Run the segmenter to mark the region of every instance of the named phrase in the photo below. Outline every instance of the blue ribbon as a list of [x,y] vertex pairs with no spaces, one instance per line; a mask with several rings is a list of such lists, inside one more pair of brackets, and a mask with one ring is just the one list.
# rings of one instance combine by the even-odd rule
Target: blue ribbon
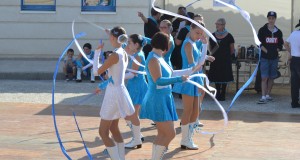
[[[77,34],[64,50],[58,60],[56,64],[56,65],[53,77],[52,94],[52,113],[53,121],[55,129],[55,132],[60,146],[61,150],[65,156],[68,160],[71,160],[71,157],[70,157],[65,149],[64,145],[62,143],[58,129],[56,121],[55,103],[55,98],[54,98],[56,82],[56,79],[59,67],[60,62],[63,58],[68,49],[69,49],[74,42],[76,38],[79,38],[86,35],[85,33],[80,33],[78,34]],[[89,156],[91,159],[91,156],[85,144],[84,145]],[[75,120],[76,122],[76,117]],[[79,129],[78,125],[77,126]],[[80,133],[81,135],[81,132]]]
[[259,48],[259,60],[255,69],[253,73],[248,80],[238,91],[234,97],[231,103],[229,109],[228,107],[227,112],[228,114],[231,109],[234,103],[237,99],[248,86],[250,85],[254,78],[258,70],[258,66],[259,66],[258,64],[260,63],[261,55],[261,48]]
[[75,112],[73,111],[72,111],[75,122],[79,133],[81,137],[82,141],[83,142],[86,153],[87,153],[90,160],[93,160],[93,158],[88,149],[84,140],[80,129],[77,121]]
[[108,85],[110,83],[114,84],[114,82],[112,78],[112,77],[111,75],[109,79],[108,77],[108,79],[103,81],[100,83],[99,83],[98,87],[102,90],[104,90]]

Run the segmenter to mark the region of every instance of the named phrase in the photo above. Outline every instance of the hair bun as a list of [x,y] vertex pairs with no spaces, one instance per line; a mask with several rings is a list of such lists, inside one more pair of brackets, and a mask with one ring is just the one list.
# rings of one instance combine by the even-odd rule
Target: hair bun
[[125,34],[123,34],[119,36],[118,39],[118,43],[122,44],[127,43],[128,39],[128,36]]

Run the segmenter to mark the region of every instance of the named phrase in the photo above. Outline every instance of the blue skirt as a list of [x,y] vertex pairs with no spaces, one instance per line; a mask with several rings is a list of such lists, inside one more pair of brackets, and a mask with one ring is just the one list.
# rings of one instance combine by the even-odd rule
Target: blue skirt
[[178,119],[174,99],[170,89],[169,88],[167,89],[163,89],[151,91],[152,90],[148,90],[144,99],[142,105],[140,112],[140,118],[143,119],[149,119],[155,122],[175,121],[179,120]]
[[[196,88],[196,86],[189,83],[182,82],[184,83],[178,83],[174,84],[173,88],[173,92],[175,93],[182,94],[190,96],[201,96],[201,93],[199,93],[198,88],[197,86]],[[194,81],[199,84],[203,86],[204,82],[203,83],[203,78],[197,77],[195,77],[190,80]]]
[[140,77],[135,77],[127,81],[127,86],[126,86],[133,103],[133,105],[141,105],[147,91],[148,87],[147,83],[145,79],[146,78]]

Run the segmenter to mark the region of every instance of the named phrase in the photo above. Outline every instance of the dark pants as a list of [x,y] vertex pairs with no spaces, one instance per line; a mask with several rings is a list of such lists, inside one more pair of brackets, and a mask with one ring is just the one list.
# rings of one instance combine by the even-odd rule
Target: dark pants
[[221,84],[217,83],[215,84],[217,92],[216,97],[218,100],[223,101],[225,100],[226,89],[227,87],[227,83],[223,83]]
[[254,86],[255,89],[258,93],[261,92],[261,76],[260,65],[259,63],[257,74],[256,73],[255,87]]
[[290,66],[291,74],[291,91],[292,105],[297,105],[299,100],[299,96],[300,82],[300,57],[292,57]]

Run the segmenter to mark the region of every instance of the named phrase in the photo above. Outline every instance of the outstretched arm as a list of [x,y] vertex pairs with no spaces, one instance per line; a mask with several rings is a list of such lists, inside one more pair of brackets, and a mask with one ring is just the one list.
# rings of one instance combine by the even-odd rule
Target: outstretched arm
[[138,16],[142,19],[144,23],[148,23],[148,19],[144,16],[142,12],[138,12]]
[[148,65],[149,70],[153,80],[156,84],[161,86],[173,84],[178,82],[182,82],[186,80],[188,76],[184,76],[170,77],[162,77],[160,65],[158,60],[156,59],[151,59]]

